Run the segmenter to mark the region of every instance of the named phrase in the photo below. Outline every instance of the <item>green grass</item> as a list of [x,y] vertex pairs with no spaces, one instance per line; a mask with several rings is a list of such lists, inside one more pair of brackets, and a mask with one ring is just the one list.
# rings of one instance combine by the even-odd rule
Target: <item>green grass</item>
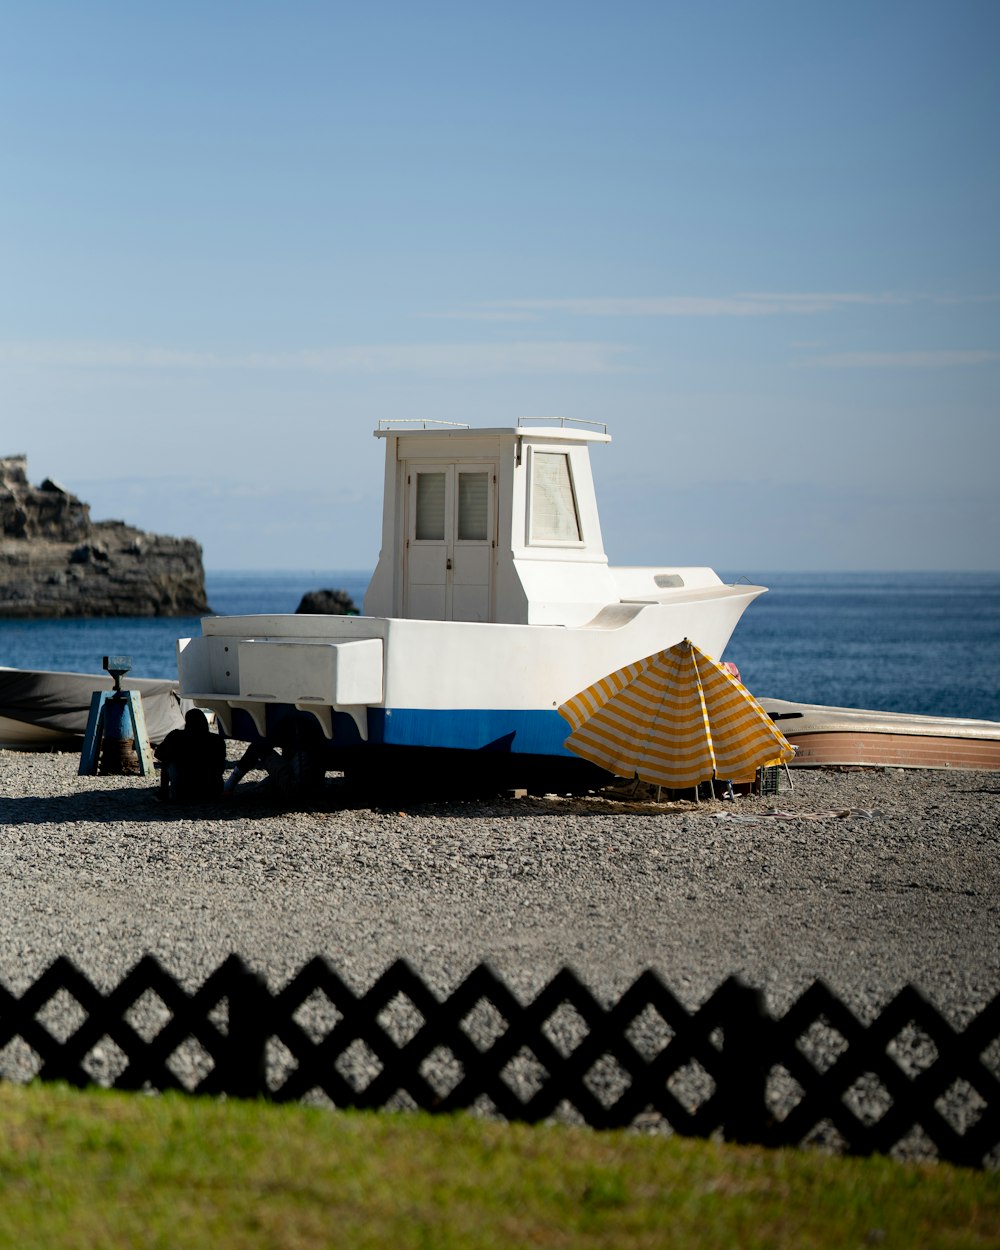
[[574,1247],[796,1247],[1000,1247],[1000,1176],[949,1167],[827,1157],[811,1151],[775,1151],[549,1126],[536,1128],[488,1122],[466,1116],[436,1118],[406,1113],[341,1113],[300,1107],[77,1091],[61,1087],[0,1085],[0,1247],[65,1247],[274,1248],[463,1247]]

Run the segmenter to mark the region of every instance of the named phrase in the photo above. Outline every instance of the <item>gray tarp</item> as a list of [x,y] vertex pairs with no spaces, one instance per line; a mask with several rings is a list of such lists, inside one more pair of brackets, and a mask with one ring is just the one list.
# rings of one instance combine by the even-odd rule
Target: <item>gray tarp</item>
[[[0,718],[82,739],[86,731],[92,695],[95,691],[113,689],[113,680],[108,673],[87,674],[9,669],[0,668]],[[177,681],[146,679],[132,679],[125,677],[122,682],[122,689],[140,692],[147,733],[152,743],[159,743],[171,729],[184,726]],[[0,734],[8,739],[16,738],[16,732]]]

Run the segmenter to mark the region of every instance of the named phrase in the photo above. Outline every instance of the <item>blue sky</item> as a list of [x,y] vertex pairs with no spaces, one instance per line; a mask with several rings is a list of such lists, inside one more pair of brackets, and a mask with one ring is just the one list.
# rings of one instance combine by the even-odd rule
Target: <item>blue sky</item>
[[52,475],[91,502],[93,514],[200,539],[208,568],[371,568],[378,554],[382,463],[372,430],[379,418],[419,417],[507,425],[523,414],[606,421],[615,442],[594,454],[606,546],[613,563],[707,563],[722,569],[1000,569],[1000,142],[1000,4],[988,2],[690,3],[307,3],[11,3],[0,23],[0,454],[27,452],[32,480]]

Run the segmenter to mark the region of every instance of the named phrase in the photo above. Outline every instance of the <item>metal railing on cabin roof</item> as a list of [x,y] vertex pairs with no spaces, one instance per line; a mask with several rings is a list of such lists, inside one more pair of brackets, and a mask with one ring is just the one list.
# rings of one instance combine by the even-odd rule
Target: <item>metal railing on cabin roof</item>
[[529,423],[537,423],[547,426],[557,426],[561,428],[589,427],[599,430],[602,434],[607,434],[607,423],[571,417],[550,417],[540,416],[538,417],[519,417],[517,423],[518,428]]
[[379,419],[376,429],[381,430],[396,426],[407,425],[425,429],[429,427],[444,427],[462,429],[468,429],[472,427],[467,423],[463,423],[440,420],[419,418],[402,418],[398,419]]

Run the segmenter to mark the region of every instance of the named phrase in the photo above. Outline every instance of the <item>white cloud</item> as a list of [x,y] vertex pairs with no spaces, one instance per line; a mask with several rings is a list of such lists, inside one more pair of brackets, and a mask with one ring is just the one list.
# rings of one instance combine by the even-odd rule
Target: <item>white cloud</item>
[[862,368],[891,368],[914,369],[971,366],[1000,360],[1000,351],[980,350],[921,350],[898,352],[850,352],[826,354],[805,359],[802,364],[808,367],[841,369]]
[[535,319],[547,311],[585,317],[628,318],[657,318],[752,317],[786,315],[796,316],[817,314],[848,306],[902,306],[923,303],[955,304],[990,302],[999,297],[991,295],[976,296],[930,295],[920,293],[812,292],[744,292],[721,296],[693,296],[681,295],[522,299],[491,302],[468,310],[439,315],[470,320],[520,318]]
[[627,349],[619,345],[599,342],[550,342],[401,344],[365,345],[308,350],[287,354],[246,357],[246,365],[270,368],[290,368],[335,373],[413,373],[429,375],[480,375],[565,373],[576,374],[608,373],[621,370]]
[[85,341],[41,341],[37,342],[0,342],[0,363],[44,367],[113,368],[145,368],[188,369],[214,367],[225,362],[213,353],[174,350],[117,342]]
[[498,323],[515,323],[536,322],[541,320],[540,310],[516,307],[492,307],[452,311],[442,311],[424,312],[420,316],[433,320],[455,320],[471,322]]
[[499,302],[485,306],[495,311],[520,312],[529,315],[549,311],[587,317],[659,318],[664,317],[731,317],[815,314],[848,304],[875,305],[910,303],[909,297],[889,294],[841,293],[739,293],[726,296],[601,297],[561,299],[530,299]]
[[403,373],[427,375],[602,374],[623,371],[628,348],[618,344],[592,341],[548,341],[544,342],[394,344],[339,346],[278,352],[223,354],[167,349],[122,343],[76,342],[0,343],[0,364],[53,368],[199,370],[270,370],[348,374]]

